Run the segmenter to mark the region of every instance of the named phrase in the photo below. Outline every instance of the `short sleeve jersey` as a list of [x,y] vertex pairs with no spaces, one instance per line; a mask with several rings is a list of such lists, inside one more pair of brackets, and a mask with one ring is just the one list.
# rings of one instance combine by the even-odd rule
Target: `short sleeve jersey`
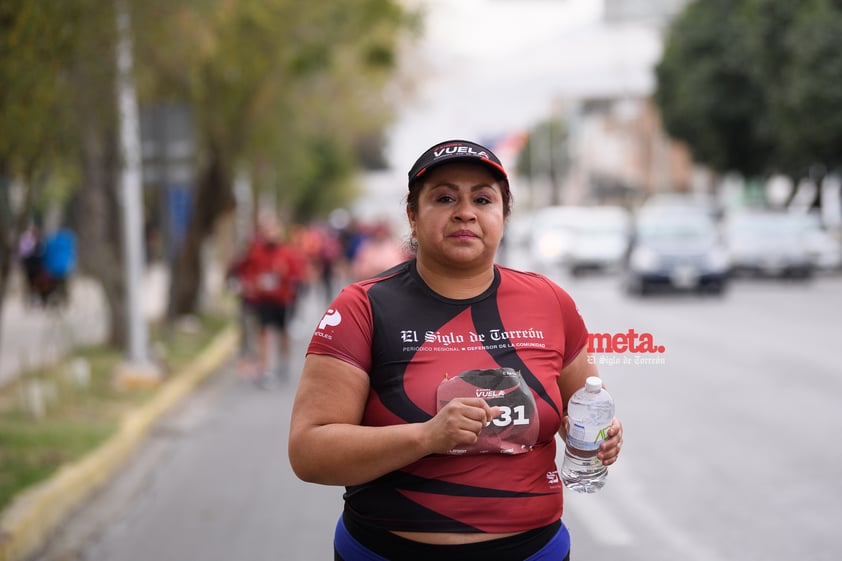
[[441,532],[509,532],[525,530],[556,522],[562,514],[562,485],[556,463],[556,434],[561,423],[562,405],[557,381],[562,369],[587,346],[587,329],[570,295],[546,277],[496,266],[494,282],[482,295],[464,301],[444,298],[428,288],[417,272],[414,260],[409,260],[374,278],[348,285],[333,302],[316,328],[307,352],[336,357],[369,373],[370,391],[362,421],[364,425],[381,426],[428,421],[437,412],[436,389],[442,381],[467,370],[506,367],[519,371],[534,396],[539,435],[529,452],[520,454],[432,455],[364,484],[347,487],[344,497],[346,514],[365,524],[387,530]]

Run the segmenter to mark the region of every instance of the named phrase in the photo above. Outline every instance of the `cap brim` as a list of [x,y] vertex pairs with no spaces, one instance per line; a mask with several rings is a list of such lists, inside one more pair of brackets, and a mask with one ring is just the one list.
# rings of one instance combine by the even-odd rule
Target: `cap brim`
[[416,181],[423,175],[431,170],[446,164],[461,162],[469,162],[484,165],[489,168],[496,175],[498,179],[508,179],[508,175],[503,167],[495,162],[487,159],[470,156],[455,156],[450,158],[444,159],[427,166],[418,171],[412,178],[412,182]]

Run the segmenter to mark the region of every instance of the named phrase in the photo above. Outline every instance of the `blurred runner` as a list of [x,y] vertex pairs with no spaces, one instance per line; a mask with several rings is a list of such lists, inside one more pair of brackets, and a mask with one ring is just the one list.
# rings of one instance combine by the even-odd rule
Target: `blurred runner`
[[69,299],[68,281],[71,274],[75,271],[77,262],[76,238],[72,231],[66,228],[60,228],[41,241],[36,225],[31,226],[19,240],[19,255],[26,277],[30,304],[60,308],[67,304]]
[[27,293],[27,304],[36,304],[40,302],[41,297],[38,290],[38,278],[42,268],[42,259],[43,247],[40,230],[37,225],[33,223],[21,234],[18,246],[18,256],[26,279]]
[[354,255],[351,265],[351,272],[353,280],[362,280],[373,276],[411,258],[411,254],[398,239],[394,237],[391,226],[384,220],[373,226],[368,235],[360,244]]
[[342,254],[342,248],[340,240],[336,232],[330,228],[326,227],[318,229],[320,245],[319,246],[318,260],[321,285],[327,302],[332,301],[338,291],[337,282]]
[[[285,379],[288,374],[289,339],[288,326],[297,297],[299,288],[304,279],[305,269],[303,256],[284,240],[281,225],[274,217],[263,216],[259,225],[259,230],[241,266],[253,287],[253,301],[259,327],[257,370],[259,374],[258,384],[265,388],[273,386],[281,379]],[[269,356],[274,349],[277,363]]]
[[239,353],[240,371],[245,374],[250,374],[259,366],[257,362],[258,352],[258,341],[257,295],[254,271],[249,258],[249,252],[255,240],[252,240],[241,252],[229,266],[226,275],[227,287],[238,296],[239,304],[239,315],[240,341]]

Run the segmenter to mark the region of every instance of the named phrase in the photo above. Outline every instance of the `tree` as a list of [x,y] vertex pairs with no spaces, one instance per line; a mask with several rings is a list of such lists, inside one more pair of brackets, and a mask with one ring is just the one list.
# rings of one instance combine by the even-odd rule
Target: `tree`
[[[202,274],[200,250],[219,217],[232,206],[231,182],[238,168],[249,171],[258,190],[273,190],[282,204],[304,219],[323,210],[325,201],[340,202],[347,191],[349,177],[357,165],[353,149],[356,142],[379,132],[391,111],[388,103],[370,103],[379,97],[394,62],[394,48],[407,19],[397,3],[391,0],[357,0],[350,2],[297,2],[293,0],[249,0],[206,3],[198,1],[176,5],[162,1],[143,14],[166,25],[140,43],[139,65],[146,61],[146,98],[171,96],[189,104],[196,114],[199,170],[186,239],[174,266],[168,316],[173,317],[195,311]],[[153,21],[140,22],[142,29],[153,29]]]
[[[176,314],[195,312],[197,288],[202,278],[198,253],[219,216],[232,205],[231,182],[236,169],[251,169],[259,189],[277,189],[284,204],[303,213],[317,213],[329,198],[326,193],[347,191],[348,177],[356,165],[354,143],[361,138],[377,138],[390,110],[382,95],[394,62],[394,48],[408,19],[395,0],[354,0],[347,2],[276,0],[133,0],[131,5],[139,83],[143,102],[177,101],[187,103],[196,115],[198,180],[194,194],[192,220],[174,276],[178,283],[171,311]],[[50,3],[10,0],[0,3],[0,195],[0,302],[4,293],[15,242],[25,220],[43,200],[73,197],[81,268],[102,283],[109,309],[110,342],[118,346],[124,341],[124,287],[116,181],[120,167],[115,104],[115,21],[112,3],[95,0]],[[19,186],[18,204],[12,204],[11,184]],[[307,189],[316,183],[321,187],[317,198]]]
[[842,74],[842,52],[838,47],[842,26],[842,6],[837,0],[810,0],[806,2],[791,2],[787,0],[706,0],[692,3],[672,24],[667,34],[663,56],[656,68],[657,85],[655,99],[662,113],[665,126],[670,135],[687,143],[696,160],[720,172],[737,171],[746,176],[758,176],[776,171],[802,177],[811,166],[839,167],[842,136],[842,96],[837,87]]
[[533,181],[538,177],[546,177],[550,187],[550,204],[557,205],[561,203],[561,184],[570,167],[569,146],[569,134],[567,125],[561,118],[553,118],[542,122],[529,131],[526,143],[518,156],[516,166],[518,173]]
[[766,157],[770,149],[767,103],[762,85],[754,78],[743,18],[739,17],[740,0],[706,0],[692,3],[673,23],[666,38],[663,56],[655,69],[657,84],[655,100],[661,111],[665,128],[671,136],[687,143],[697,161],[720,171],[736,170],[748,175],[760,173],[767,165]]
[[839,3],[828,0],[813,0],[803,3],[783,42],[790,54],[778,87],[768,93],[772,96],[776,120],[781,124],[780,151],[783,171],[795,174],[802,173],[815,164],[831,169],[842,167],[842,90],[838,87],[842,80],[842,54],[839,47],[842,34],[842,8]]
[[0,4],[0,99],[0,312],[5,296],[18,238],[26,224],[52,204],[59,204],[67,200],[80,176],[76,163],[80,154],[76,140],[77,116],[67,102],[67,92],[72,91],[73,80],[68,71],[84,50],[84,39],[97,22],[89,13],[95,2],[83,0],[57,3],[28,2],[24,0],[8,0]]

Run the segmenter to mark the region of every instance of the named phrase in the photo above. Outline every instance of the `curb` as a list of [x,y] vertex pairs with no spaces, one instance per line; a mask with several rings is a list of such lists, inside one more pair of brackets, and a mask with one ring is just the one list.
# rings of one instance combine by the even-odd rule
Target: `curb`
[[223,330],[189,366],[173,375],[150,402],[125,417],[118,432],[88,455],[59,469],[53,476],[16,497],[0,518],[0,561],[22,561],[45,545],[52,532],[99,487],[110,480],[119,468],[128,460],[131,453],[142,441],[155,421],[190,393],[192,389],[218,369],[235,350],[240,336],[237,328],[232,326]]

